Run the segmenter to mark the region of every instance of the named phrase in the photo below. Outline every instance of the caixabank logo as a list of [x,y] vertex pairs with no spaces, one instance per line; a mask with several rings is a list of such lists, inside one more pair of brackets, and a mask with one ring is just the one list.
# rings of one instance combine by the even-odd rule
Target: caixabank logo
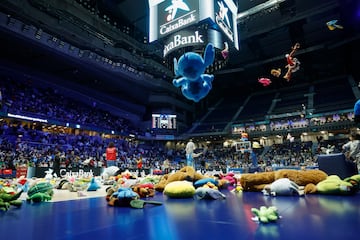
[[168,0],[159,4],[159,12],[158,17],[159,29],[159,36],[162,37],[175,32],[198,22],[199,20],[198,14],[199,10],[198,9],[199,7],[198,0]]
[[219,27],[232,42],[234,41],[233,24],[233,18],[232,14],[227,5],[224,1],[217,1],[217,4],[215,16],[216,23]]
[[188,12],[190,11],[190,9],[186,2],[185,2],[182,0],[172,0],[171,3],[171,5],[166,8],[165,9],[165,10],[168,14],[166,18],[166,19],[168,22],[174,20],[178,11],[178,10],[182,10]]

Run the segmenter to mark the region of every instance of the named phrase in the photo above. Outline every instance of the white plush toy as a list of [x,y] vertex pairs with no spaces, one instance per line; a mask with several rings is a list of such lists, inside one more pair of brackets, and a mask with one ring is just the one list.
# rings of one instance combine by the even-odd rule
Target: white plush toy
[[53,169],[51,169],[49,168],[46,172],[45,170],[46,176],[45,174],[45,179],[49,181],[53,179],[54,175],[53,177]]
[[110,166],[110,167],[105,168],[102,174],[101,175],[104,180],[106,180],[110,178],[111,176],[115,176],[115,174],[117,174],[120,169],[118,167],[114,166]]
[[287,178],[281,178],[277,180],[276,180],[272,183],[266,186],[265,187],[262,192],[266,195],[273,195],[271,196],[281,195],[285,196],[298,195],[300,196],[303,195],[303,189],[296,184],[296,183],[292,181]]

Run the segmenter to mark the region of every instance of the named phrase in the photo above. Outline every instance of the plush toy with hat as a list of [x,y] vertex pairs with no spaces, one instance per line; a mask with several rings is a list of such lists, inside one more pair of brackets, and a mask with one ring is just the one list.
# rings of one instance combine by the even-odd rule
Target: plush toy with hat
[[276,180],[283,178],[287,178],[299,186],[304,186],[304,187],[308,184],[317,184],[325,179],[329,176],[325,172],[317,169],[304,170],[284,169],[279,169],[281,170],[267,172],[251,173],[246,173],[241,175],[240,181],[243,191],[262,191],[267,185],[272,183]]

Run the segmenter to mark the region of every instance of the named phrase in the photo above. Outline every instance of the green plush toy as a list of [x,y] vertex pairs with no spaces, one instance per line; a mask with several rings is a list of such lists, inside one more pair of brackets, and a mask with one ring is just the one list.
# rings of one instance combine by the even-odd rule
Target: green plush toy
[[355,193],[357,191],[353,184],[352,185],[349,181],[341,180],[339,176],[335,175],[330,175],[324,180],[320,182],[316,185],[317,192],[321,194],[335,194],[346,195]]
[[52,199],[52,196],[47,193],[38,192],[34,194],[27,198],[27,201],[40,202],[44,201],[48,201]]
[[6,211],[10,208],[11,204],[13,206],[20,207],[22,204],[22,200],[17,199],[21,196],[22,191],[19,192],[15,194],[11,194],[1,191],[0,192],[0,210],[5,211]]
[[260,223],[265,223],[274,222],[280,218],[276,207],[274,206],[267,207],[263,206],[261,206],[260,209],[255,208],[251,208],[251,212],[256,216],[252,218],[252,220],[262,222]]
[[348,182],[352,184],[355,190],[355,191],[359,191],[360,189],[360,174],[356,174],[358,175],[354,175],[350,177],[344,179],[344,181]]

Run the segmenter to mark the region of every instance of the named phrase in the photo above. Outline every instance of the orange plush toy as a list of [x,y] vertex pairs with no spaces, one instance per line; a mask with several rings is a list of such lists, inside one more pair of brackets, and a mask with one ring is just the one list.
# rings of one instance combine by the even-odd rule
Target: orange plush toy
[[328,176],[326,173],[320,170],[313,169],[311,170],[304,170],[284,169],[270,172],[250,173],[242,174],[240,180],[241,185],[244,191],[261,191],[269,184],[281,178],[287,178],[295,183],[300,186],[304,186],[304,187],[308,184],[316,184],[326,179]]

